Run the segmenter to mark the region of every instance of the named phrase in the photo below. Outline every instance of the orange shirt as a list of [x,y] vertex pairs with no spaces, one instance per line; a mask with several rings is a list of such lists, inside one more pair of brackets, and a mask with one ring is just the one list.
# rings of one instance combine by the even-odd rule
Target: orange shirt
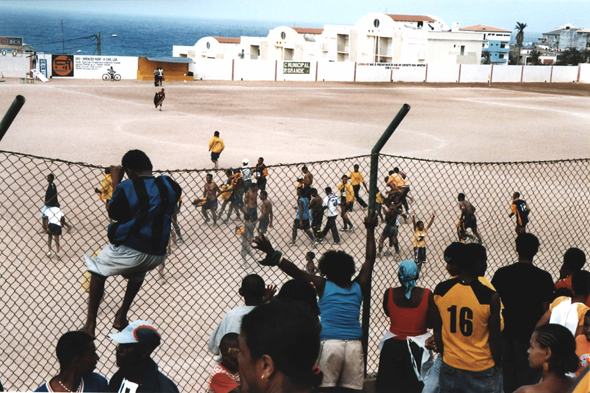
[[555,285],[555,290],[562,288],[566,288],[572,291],[573,293],[572,284],[572,275],[558,281]]

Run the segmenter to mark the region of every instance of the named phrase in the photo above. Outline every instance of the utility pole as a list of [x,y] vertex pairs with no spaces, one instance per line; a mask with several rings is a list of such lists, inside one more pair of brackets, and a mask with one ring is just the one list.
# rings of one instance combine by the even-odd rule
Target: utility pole
[[101,56],[101,36],[99,31],[97,34],[97,52],[98,56]]

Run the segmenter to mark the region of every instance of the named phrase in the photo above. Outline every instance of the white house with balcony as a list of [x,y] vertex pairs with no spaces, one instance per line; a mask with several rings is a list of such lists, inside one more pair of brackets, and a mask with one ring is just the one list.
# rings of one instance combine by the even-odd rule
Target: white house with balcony
[[241,42],[241,38],[229,37],[204,37],[196,42],[194,46],[173,46],[173,57],[186,57],[194,60],[201,59],[234,59],[241,58],[242,53]]
[[307,28],[280,26],[270,30],[268,36],[260,41],[260,58],[263,60],[310,60],[322,58],[321,44],[322,34],[325,29],[315,28]]

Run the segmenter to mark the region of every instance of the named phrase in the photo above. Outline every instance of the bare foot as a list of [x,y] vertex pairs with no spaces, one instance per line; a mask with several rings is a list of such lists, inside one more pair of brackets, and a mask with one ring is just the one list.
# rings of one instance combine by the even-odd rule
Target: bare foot
[[92,337],[95,338],[95,325],[93,326],[88,323],[86,323],[86,325],[79,331],[86,333]]
[[129,323],[127,319],[127,318],[121,315],[121,311],[119,309],[115,315],[115,319],[113,324],[113,328],[116,330],[121,331],[130,324]]

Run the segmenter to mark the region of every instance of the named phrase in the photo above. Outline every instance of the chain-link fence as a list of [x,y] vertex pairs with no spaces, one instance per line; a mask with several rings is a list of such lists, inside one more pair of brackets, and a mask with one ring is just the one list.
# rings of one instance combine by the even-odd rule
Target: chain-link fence
[[[54,353],[57,340],[64,332],[81,328],[85,320],[88,296],[82,286],[85,269],[83,253],[91,255],[106,246],[108,219],[105,208],[94,191],[104,177],[101,167],[0,151],[1,162],[0,253],[1,310],[0,378],[8,390],[27,390],[35,388],[59,371]],[[432,288],[447,277],[442,256],[444,248],[457,238],[456,225],[460,214],[456,199],[460,191],[475,205],[479,228],[488,251],[490,278],[498,267],[514,262],[515,221],[508,217],[513,191],[519,191],[532,209],[528,230],[541,238],[541,248],[535,263],[556,276],[565,250],[572,246],[585,248],[588,243],[589,211],[588,160],[514,163],[462,163],[425,160],[380,155],[379,184],[383,190],[386,173],[397,165],[407,174],[410,187],[410,208],[425,223],[435,211],[436,217],[427,239],[428,261],[418,285]],[[252,272],[260,274],[268,284],[282,285],[289,278],[277,268],[258,266],[252,257],[243,267],[240,237],[234,233],[241,222],[233,216],[227,224],[220,219],[217,227],[205,222],[200,210],[191,205],[194,198],[202,198],[206,173],[212,173],[214,182],[220,185],[227,179],[222,170],[178,170],[166,172],[183,187],[184,202],[178,218],[184,242],[173,244],[165,268],[165,279],[156,271],[150,272],[131,309],[130,320],[141,319],[152,321],[163,331],[163,342],[153,355],[161,369],[184,391],[203,391],[214,360],[206,348],[210,334],[227,311],[243,302],[237,292],[242,278]],[[288,247],[295,215],[297,178],[302,177],[301,164],[269,166],[267,192],[273,205],[274,223],[267,234],[276,248],[282,250],[288,258],[304,269],[306,252],[314,251],[317,258],[328,249],[341,249],[353,255],[359,268],[364,259],[365,233],[362,223],[365,213],[358,204],[350,215],[356,228],[351,232],[340,232],[341,242],[338,246],[327,241],[317,247],[300,231],[296,244]],[[389,322],[382,310],[382,296],[386,288],[397,285],[398,257],[385,255],[377,260],[373,277],[368,363],[368,373],[376,372],[379,359],[377,345]],[[100,357],[97,372],[109,377],[115,372],[115,344],[105,336],[113,332],[112,323],[123,296],[125,283],[119,276],[108,280],[98,319],[96,346]],[[47,256],[47,235],[42,230],[41,214],[49,172],[54,174],[62,210],[73,229],[61,236],[62,257]],[[323,198],[326,186],[335,188],[343,174],[349,174],[356,163],[368,182],[370,156],[306,163]],[[412,224],[402,220],[398,236],[402,258],[412,258]],[[369,195],[361,187],[361,195],[366,201]],[[380,235],[384,224],[379,225],[376,235]]]

